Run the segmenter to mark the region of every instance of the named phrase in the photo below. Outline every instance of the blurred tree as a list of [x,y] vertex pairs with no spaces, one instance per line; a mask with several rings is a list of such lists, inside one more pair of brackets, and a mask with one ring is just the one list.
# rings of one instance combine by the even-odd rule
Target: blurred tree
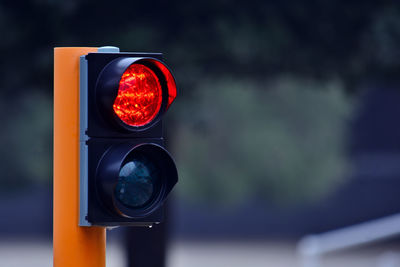
[[0,137],[3,141],[2,146],[2,152],[0,158],[0,164],[2,172],[0,191],[18,190],[28,185],[39,182],[46,182],[51,177],[52,149],[52,114],[51,110],[52,104],[48,96],[43,93],[33,90],[16,98],[0,98],[0,119],[3,124],[0,133]]
[[177,73],[180,82],[184,84],[195,81],[196,74],[213,73],[216,77],[223,73],[243,75],[256,78],[288,72],[318,78],[342,77],[345,83],[362,78],[398,78],[394,73],[400,63],[393,59],[399,53],[396,48],[400,38],[400,4],[396,1],[334,1],[320,0],[301,2],[292,0],[274,1],[257,1],[241,4],[225,0],[209,1],[128,2],[117,0],[112,3],[91,0],[77,1],[50,1],[42,0],[26,1],[22,6],[18,2],[6,0],[0,3],[0,29],[3,35],[3,41],[0,45],[2,51],[6,51],[0,64],[4,78],[0,82],[2,93],[13,92],[12,88],[25,88],[27,84],[34,84],[36,88],[51,92],[52,47],[57,46],[95,46],[110,44],[129,50],[164,51],[174,66],[179,66]]
[[[397,58],[400,39],[400,4],[396,1],[334,1],[320,0],[301,2],[292,0],[274,1],[235,2],[223,0],[150,2],[116,0],[111,3],[91,0],[75,1],[59,1],[35,0],[22,2],[5,0],[0,3],[0,29],[2,36],[0,47],[2,52],[0,90],[4,125],[2,135],[6,141],[0,158],[3,171],[0,182],[4,188],[17,180],[49,181],[51,171],[51,106],[52,84],[52,47],[57,46],[86,46],[117,45],[123,50],[138,51],[164,51],[170,64],[174,69],[180,90],[179,110],[187,112],[197,101],[198,95],[215,93],[220,96],[230,93],[223,81],[228,77],[235,86],[249,86],[256,89],[243,90],[244,99],[262,99],[262,91],[260,97],[252,96],[257,91],[269,90],[270,86],[258,86],[268,79],[274,80],[285,73],[303,81],[319,81],[322,85],[333,79],[341,82],[343,88],[354,90],[360,88],[360,84],[373,80],[397,82],[399,65]],[[231,120],[229,111],[215,117],[222,122]],[[254,130],[244,134],[257,141],[257,124]],[[226,170],[215,170],[222,173],[237,172],[226,162]],[[27,167],[21,168],[21,158],[30,158]],[[268,134],[280,130],[271,128],[276,126],[270,124]],[[248,112],[255,112],[252,105],[247,104]],[[223,106],[232,111],[234,104]],[[189,175],[189,165],[182,163]],[[24,128],[22,132],[16,133],[15,128]],[[187,131],[187,124],[178,127]],[[34,103],[39,96],[41,105]],[[8,114],[14,114],[11,120]],[[211,136],[207,141],[213,142]]]
[[254,197],[278,201],[288,201],[313,198],[335,188],[347,170],[346,160],[346,132],[352,109],[352,101],[344,93],[341,83],[335,82],[317,83],[311,80],[298,79],[288,76],[283,76],[271,81],[255,82],[251,80],[223,79],[217,81],[213,80],[202,83],[196,91],[195,100],[190,107],[178,104],[181,109],[175,109],[175,115],[181,123],[175,134],[177,161],[182,179],[179,184],[182,195],[218,202],[235,201]]

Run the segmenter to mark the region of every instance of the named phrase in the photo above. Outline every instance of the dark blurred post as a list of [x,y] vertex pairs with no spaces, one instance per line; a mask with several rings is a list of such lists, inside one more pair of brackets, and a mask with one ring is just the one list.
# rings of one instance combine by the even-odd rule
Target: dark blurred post
[[124,239],[128,262],[128,267],[166,267],[166,255],[168,232],[168,224],[167,215],[168,207],[165,207],[165,218],[163,222],[150,228],[146,227],[126,227]]

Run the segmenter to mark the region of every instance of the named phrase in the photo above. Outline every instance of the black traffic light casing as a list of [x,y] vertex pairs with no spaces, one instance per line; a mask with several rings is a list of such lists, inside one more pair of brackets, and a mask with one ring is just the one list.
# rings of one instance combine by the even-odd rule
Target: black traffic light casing
[[[112,48],[110,52],[90,53],[81,57],[80,67],[81,77],[80,85],[81,95],[80,106],[81,110],[80,175],[80,212],[79,225],[84,226],[117,226],[121,225],[148,226],[162,221],[163,213],[163,203],[177,181],[177,173],[175,165],[171,157],[164,147],[162,128],[162,116],[171,104],[170,97],[171,82],[172,76],[162,59],[162,53],[127,53],[113,52]],[[139,64],[149,67],[157,76],[162,88],[162,100],[159,112],[151,122],[145,125],[136,127],[128,125],[118,118],[112,107],[118,92],[118,85],[124,72],[131,64]],[[143,206],[137,207],[127,206],[115,196],[115,188],[122,165],[136,155],[143,155],[153,162],[157,173],[161,177],[154,188],[150,202]]]

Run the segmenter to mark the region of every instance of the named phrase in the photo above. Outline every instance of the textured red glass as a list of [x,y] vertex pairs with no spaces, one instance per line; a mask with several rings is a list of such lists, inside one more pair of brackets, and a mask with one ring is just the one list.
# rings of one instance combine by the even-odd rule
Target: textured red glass
[[120,80],[118,94],[114,102],[113,107],[115,113],[122,121],[128,125],[137,127],[146,125],[152,121],[157,115],[160,109],[162,101],[162,89],[158,78],[154,72],[149,68],[140,64],[131,64],[123,74]]

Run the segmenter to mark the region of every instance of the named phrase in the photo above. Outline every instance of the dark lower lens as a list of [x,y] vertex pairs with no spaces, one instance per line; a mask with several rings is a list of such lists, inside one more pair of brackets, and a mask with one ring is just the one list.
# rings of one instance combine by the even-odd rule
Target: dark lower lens
[[133,155],[126,160],[120,170],[117,184],[114,192],[117,199],[125,205],[134,208],[140,208],[145,206],[153,200],[159,191],[159,183],[160,179],[158,170],[152,161],[144,155],[138,154],[140,155]]

